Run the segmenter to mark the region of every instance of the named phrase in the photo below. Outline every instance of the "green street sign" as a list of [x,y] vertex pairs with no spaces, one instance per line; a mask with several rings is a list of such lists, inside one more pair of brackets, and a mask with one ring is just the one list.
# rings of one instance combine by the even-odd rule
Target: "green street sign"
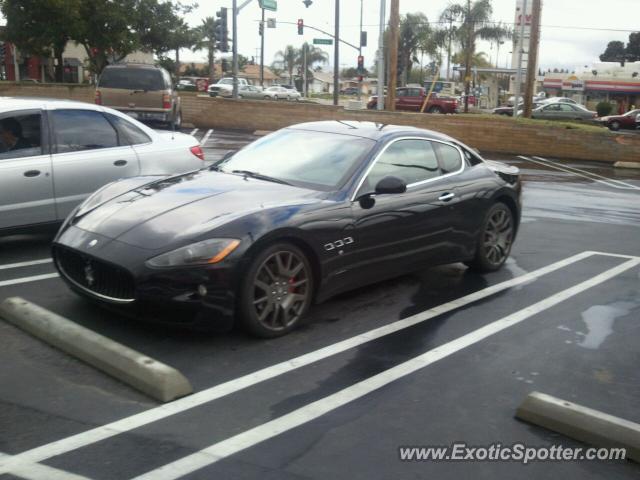
[[259,4],[260,8],[267,10],[273,11],[277,11],[277,0],[259,0]]
[[313,40],[313,44],[316,45],[332,45],[333,43],[333,39],[320,39],[314,38]]

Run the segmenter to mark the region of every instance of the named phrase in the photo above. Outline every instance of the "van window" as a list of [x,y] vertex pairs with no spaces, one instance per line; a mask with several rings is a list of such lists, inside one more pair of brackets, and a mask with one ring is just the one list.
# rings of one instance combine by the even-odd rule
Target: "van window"
[[99,84],[99,88],[108,88],[133,90],[154,91],[167,89],[161,69],[139,68],[117,68],[106,68],[100,77]]

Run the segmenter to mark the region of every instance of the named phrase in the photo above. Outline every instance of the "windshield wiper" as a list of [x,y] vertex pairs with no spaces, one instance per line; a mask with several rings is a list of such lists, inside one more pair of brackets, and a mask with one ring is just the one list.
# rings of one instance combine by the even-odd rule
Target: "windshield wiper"
[[233,170],[232,173],[237,174],[241,174],[250,177],[258,179],[287,185],[291,185],[291,183],[285,181],[280,179],[261,174],[260,173],[246,170]]

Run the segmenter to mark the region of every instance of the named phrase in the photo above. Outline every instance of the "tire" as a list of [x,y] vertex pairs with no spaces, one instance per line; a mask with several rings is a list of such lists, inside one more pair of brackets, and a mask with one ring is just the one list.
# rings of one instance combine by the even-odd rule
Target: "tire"
[[[498,202],[489,209],[482,224],[481,232],[477,240],[476,251],[474,259],[469,262],[465,262],[469,267],[475,271],[482,272],[492,272],[500,269],[508,257],[510,253],[515,233],[514,217],[509,207],[502,202]],[[494,232],[498,230],[498,235]]]
[[276,95],[274,95],[273,99],[276,101],[278,101],[278,96]]
[[432,106],[428,111],[428,113],[437,114],[442,114],[443,112],[442,108],[437,106]]
[[265,100],[270,100],[271,97],[267,95],[265,96],[264,97]]
[[239,94],[238,97],[239,99],[243,99],[244,98],[243,95]]
[[240,287],[238,311],[240,324],[250,334],[263,338],[272,338],[284,335],[297,327],[311,305],[314,288],[311,264],[303,252],[293,244],[283,242],[270,245],[255,255],[245,274]]
[[610,130],[614,131],[618,131],[620,128],[620,124],[618,121],[614,121],[609,124],[609,126]]

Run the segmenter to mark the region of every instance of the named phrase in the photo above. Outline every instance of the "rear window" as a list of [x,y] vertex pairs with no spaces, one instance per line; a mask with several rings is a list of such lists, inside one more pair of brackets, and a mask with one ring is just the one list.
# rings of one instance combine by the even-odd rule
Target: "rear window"
[[162,75],[162,71],[157,69],[135,68],[108,68],[103,71],[99,81],[99,87],[104,88],[108,88],[134,90],[144,90],[148,91],[161,90],[168,88]]

